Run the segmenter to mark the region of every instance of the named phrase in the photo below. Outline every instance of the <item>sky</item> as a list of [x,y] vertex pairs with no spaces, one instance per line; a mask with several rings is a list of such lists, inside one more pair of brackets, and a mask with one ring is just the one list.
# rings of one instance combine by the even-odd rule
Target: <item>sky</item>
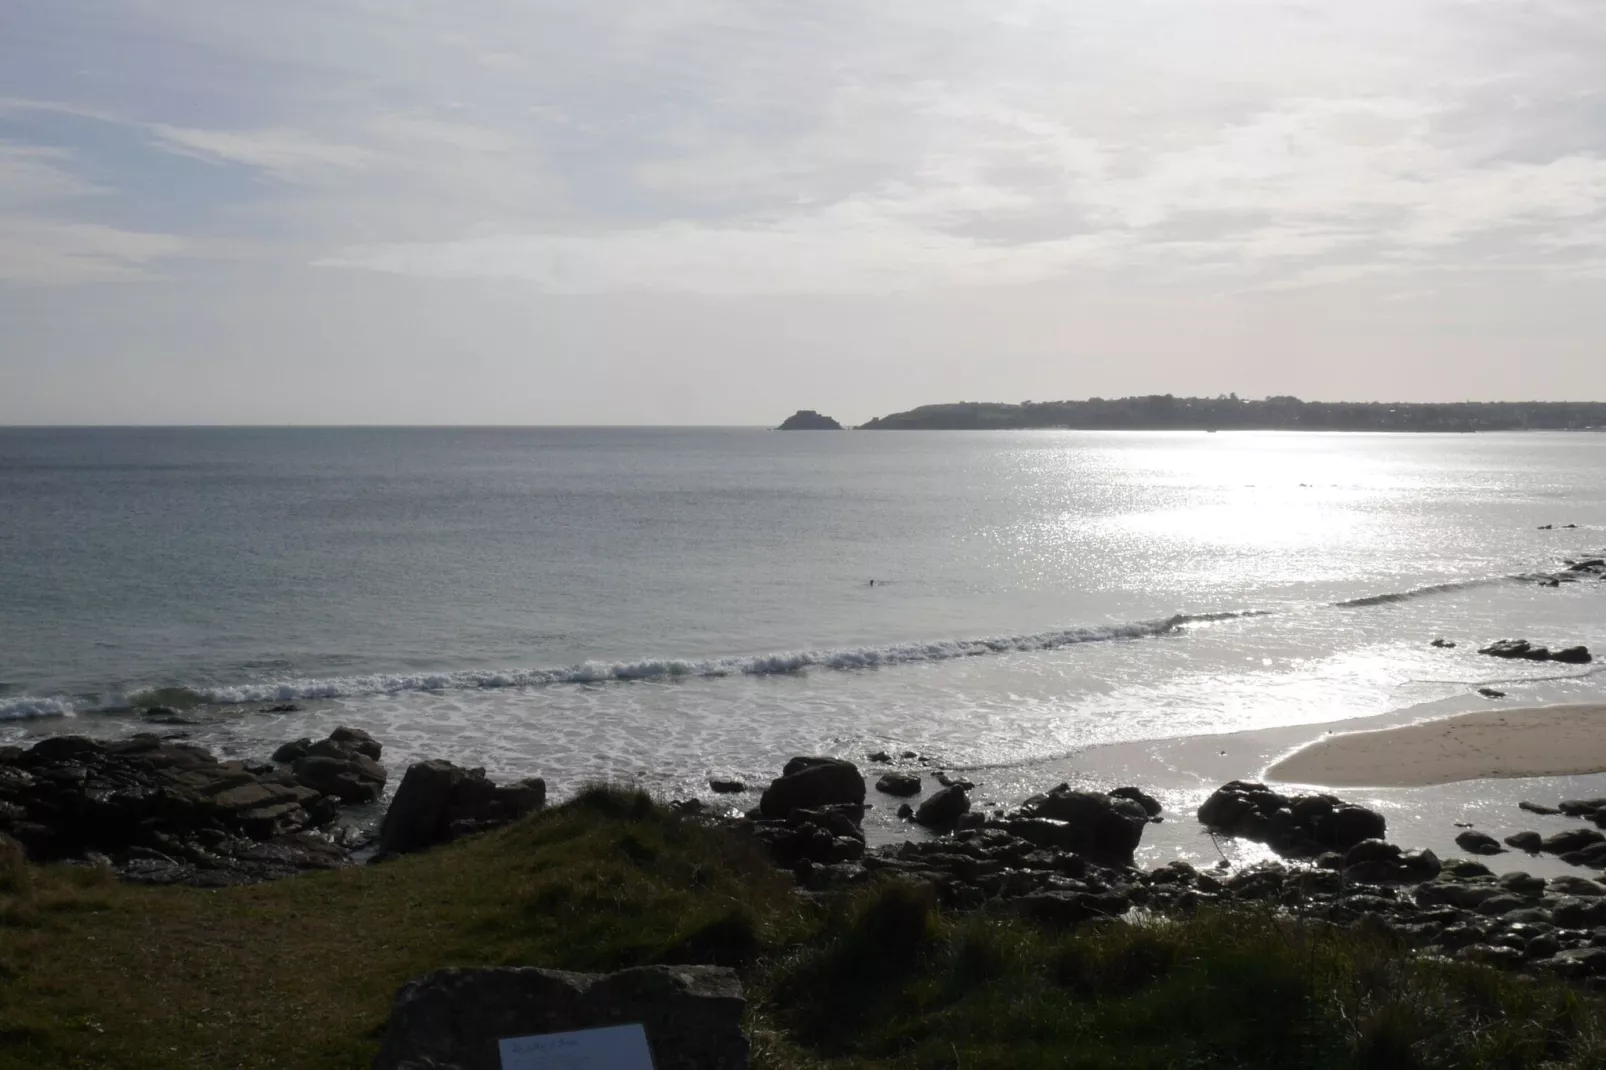
[[0,423],[772,424],[799,407],[855,422],[922,403],[1175,393],[1355,400],[1606,399],[1606,16],[1597,0],[785,0],[5,0],[0,6]]

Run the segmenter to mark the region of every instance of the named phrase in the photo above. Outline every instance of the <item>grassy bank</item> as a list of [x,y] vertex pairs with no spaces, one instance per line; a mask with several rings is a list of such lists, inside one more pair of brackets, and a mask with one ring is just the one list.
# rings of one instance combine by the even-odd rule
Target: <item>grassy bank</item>
[[983,914],[944,914],[922,890],[890,885],[825,905],[802,904],[760,855],[728,832],[674,819],[642,796],[600,790],[521,825],[430,853],[368,868],[233,890],[126,887],[93,870],[31,867],[0,856],[0,1067],[363,1067],[370,1059],[395,990],[408,978],[442,966],[528,964],[594,971],[653,962],[714,962],[739,968],[749,989],[756,1064],[767,1067],[1606,1067],[1606,1013],[1595,997],[1466,965],[1414,960],[1381,936],[1289,925],[1267,914],[1211,914],[1175,924],[1086,926],[1068,933]]

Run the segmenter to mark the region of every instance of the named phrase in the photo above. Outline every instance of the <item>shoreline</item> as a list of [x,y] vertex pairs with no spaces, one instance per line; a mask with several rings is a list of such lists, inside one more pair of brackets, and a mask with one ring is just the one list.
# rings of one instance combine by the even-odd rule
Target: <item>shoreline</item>
[[1399,726],[1334,735],[1312,741],[1273,763],[1265,771],[1266,778],[1286,783],[1342,787],[1401,788],[1436,786],[1468,781],[1587,775],[1606,771],[1606,702],[1478,711]]

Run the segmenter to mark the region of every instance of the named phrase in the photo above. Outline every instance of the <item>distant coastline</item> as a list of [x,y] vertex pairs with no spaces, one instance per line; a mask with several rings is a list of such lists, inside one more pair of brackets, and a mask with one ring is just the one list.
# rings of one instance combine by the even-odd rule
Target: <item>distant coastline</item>
[[1606,402],[1466,402],[1460,403],[1306,402],[1294,397],[1272,397],[1258,400],[1240,399],[1233,395],[1207,398],[1152,395],[1126,398],[1009,403],[964,402],[927,405],[873,419],[859,427],[868,430],[1128,429],[1133,430],[1278,430],[1448,432],[1535,430],[1606,430]]

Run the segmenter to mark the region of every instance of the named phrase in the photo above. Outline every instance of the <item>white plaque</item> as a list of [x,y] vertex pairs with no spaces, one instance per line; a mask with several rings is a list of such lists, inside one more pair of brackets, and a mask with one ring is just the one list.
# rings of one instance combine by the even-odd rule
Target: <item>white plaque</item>
[[501,1039],[499,1043],[501,1070],[654,1070],[643,1025],[638,1024],[570,1032]]

